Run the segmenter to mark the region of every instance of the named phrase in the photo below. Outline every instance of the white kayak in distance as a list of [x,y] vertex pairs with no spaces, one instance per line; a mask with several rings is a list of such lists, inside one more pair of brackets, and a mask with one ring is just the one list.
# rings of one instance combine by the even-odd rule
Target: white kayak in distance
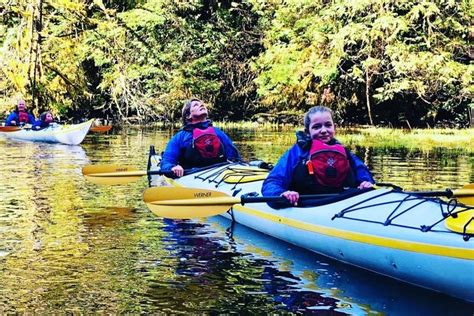
[[26,128],[17,130],[7,130],[6,128],[0,129],[0,135],[12,139],[29,141],[33,141],[53,143],[60,143],[70,145],[79,145],[84,139],[92,125],[94,118],[80,124],[64,125],[54,124],[50,127],[39,130],[27,129]]
[[[180,218],[180,212],[190,213],[195,212],[196,217],[218,214],[273,237],[343,262],[418,286],[439,292],[474,303],[474,240],[473,236],[474,220],[468,220],[474,213],[474,207],[458,203],[454,200],[447,202],[436,197],[421,196],[413,193],[386,188],[366,191],[360,194],[349,194],[345,197],[316,199],[313,206],[274,209],[262,202],[257,202],[261,195],[262,181],[268,171],[254,167],[237,164],[227,164],[188,174],[178,179],[164,178],[172,187],[153,187],[145,191],[144,199],[151,211],[162,217]],[[158,175],[156,163],[152,163],[148,170],[150,186],[159,185],[163,182],[163,177]],[[158,161],[152,155],[150,161]]]

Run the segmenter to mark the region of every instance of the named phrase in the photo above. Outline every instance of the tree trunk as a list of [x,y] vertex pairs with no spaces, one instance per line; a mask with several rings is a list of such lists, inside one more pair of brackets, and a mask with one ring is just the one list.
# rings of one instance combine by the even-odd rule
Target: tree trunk
[[[38,0],[37,5],[37,10],[34,10],[34,13],[38,13],[33,15],[33,28],[36,34],[35,53],[35,57],[33,71],[32,94],[32,102],[38,109],[40,106],[40,101],[38,97],[36,92],[37,88],[37,76],[41,76],[41,54],[42,34],[41,36],[42,28],[42,4],[43,4],[42,0]],[[33,37],[32,40],[33,43]]]
[[365,73],[366,75],[366,101],[368,114],[369,120],[370,125],[374,125],[373,122],[371,106],[370,97],[370,88],[372,80],[372,78],[369,73],[369,69],[367,68]]
[[471,128],[474,128],[474,107],[470,107],[469,109],[470,125]]

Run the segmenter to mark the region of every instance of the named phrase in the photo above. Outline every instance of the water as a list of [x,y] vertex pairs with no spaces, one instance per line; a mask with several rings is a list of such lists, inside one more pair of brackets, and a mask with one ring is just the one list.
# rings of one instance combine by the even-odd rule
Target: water
[[[202,313],[265,314],[269,313],[362,314],[384,313],[389,314],[473,315],[474,305],[440,294],[408,285],[339,263],[284,243],[218,217],[205,220],[179,221],[161,219],[152,215],[140,200],[147,179],[123,186],[97,186],[85,181],[81,173],[81,167],[90,164],[125,164],[145,169],[148,146],[153,143],[158,149],[163,149],[172,132],[149,129],[117,129],[108,134],[89,135],[81,146],[71,146],[24,142],[8,142],[0,138],[0,202],[0,313],[124,313],[155,313],[160,312],[177,314]],[[427,190],[461,186],[474,180],[474,162],[472,150],[435,148],[424,152],[402,148],[352,147],[370,165],[378,181],[395,183],[409,190]],[[274,162],[293,141],[292,133],[229,131],[246,159],[259,158]]]

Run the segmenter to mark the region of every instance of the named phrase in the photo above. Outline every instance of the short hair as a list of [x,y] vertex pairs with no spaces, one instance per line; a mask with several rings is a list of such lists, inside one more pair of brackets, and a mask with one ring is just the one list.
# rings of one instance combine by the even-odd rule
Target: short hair
[[187,101],[186,102],[182,109],[182,121],[184,127],[187,123],[188,123],[189,119],[192,102],[197,101],[202,102],[201,100],[196,98],[193,98]]
[[307,111],[304,116],[304,129],[306,133],[309,133],[309,127],[311,120],[311,115],[312,115],[318,112],[326,112],[330,113],[331,117],[333,117],[333,112],[330,108],[323,106],[314,106]]

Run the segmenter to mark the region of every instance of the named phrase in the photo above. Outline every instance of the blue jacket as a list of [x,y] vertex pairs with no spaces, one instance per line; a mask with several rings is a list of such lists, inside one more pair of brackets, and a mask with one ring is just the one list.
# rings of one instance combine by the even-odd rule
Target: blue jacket
[[35,122],[32,127],[33,130],[39,130],[47,128],[51,125],[51,123],[43,121],[40,119]]
[[[298,163],[303,159],[308,157],[309,153],[309,149],[302,149],[299,144],[295,144],[281,157],[275,166],[271,171],[265,180],[262,187],[262,192],[263,196],[280,196],[281,194],[289,189],[294,171]],[[375,183],[375,182],[367,166],[354,154],[351,151],[349,159],[352,160],[351,164],[355,177],[356,183],[359,184],[364,181]]]
[[[11,121],[16,121],[16,124],[18,127],[19,123],[19,118],[18,113],[17,111],[13,111],[7,118],[5,122],[5,126],[12,126]],[[36,120],[34,116],[30,113],[28,113],[29,123],[30,124],[34,124]]]
[[[208,121],[194,125],[188,124],[172,137],[168,143],[162,157],[160,168],[167,171],[179,164],[179,163],[183,158],[182,156],[188,146],[191,146],[192,142],[192,128],[197,127],[206,128],[212,124],[212,122],[208,120]],[[225,154],[228,160],[240,160],[240,155],[237,149],[229,137],[221,130],[215,127],[214,127],[216,134],[224,146]]]

